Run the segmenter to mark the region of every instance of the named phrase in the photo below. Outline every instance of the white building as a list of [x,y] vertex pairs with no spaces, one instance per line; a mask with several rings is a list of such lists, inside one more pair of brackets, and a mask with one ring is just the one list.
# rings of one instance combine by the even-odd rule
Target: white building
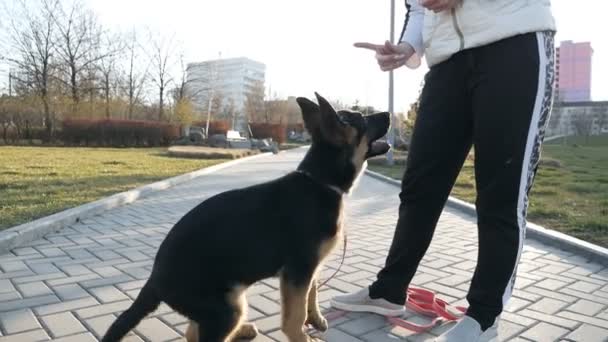
[[195,109],[205,118],[208,110],[210,93],[221,92],[223,101],[222,106],[226,106],[232,100],[235,106],[236,112],[235,118],[233,122],[233,129],[245,132],[247,131],[247,120],[244,111],[247,95],[255,84],[258,82],[264,83],[266,66],[262,63],[243,57],[238,58],[220,59],[188,64],[187,69],[187,79],[188,91],[191,95],[193,99]]

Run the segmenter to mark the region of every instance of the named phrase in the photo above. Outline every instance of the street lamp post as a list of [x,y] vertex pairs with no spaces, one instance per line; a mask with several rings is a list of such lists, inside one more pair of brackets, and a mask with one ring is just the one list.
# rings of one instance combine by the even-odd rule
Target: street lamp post
[[[389,70],[389,99],[388,110],[391,116],[391,123],[387,137],[387,141],[392,148],[394,145],[395,137],[394,126],[395,122],[394,111],[394,75],[393,70]],[[391,0],[390,25],[390,40],[393,45],[395,42],[395,0]],[[391,147],[387,154],[387,165],[394,165],[393,150]]]

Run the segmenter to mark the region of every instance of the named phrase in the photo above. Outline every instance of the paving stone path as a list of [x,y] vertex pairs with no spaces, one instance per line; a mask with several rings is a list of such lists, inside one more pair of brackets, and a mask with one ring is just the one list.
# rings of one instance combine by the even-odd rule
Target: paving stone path
[[[218,192],[274,178],[294,168],[305,152],[300,149],[273,156],[259,158],[191,181],[82,221],[0,257],[0,342],[55,341],[97,341],[117,315],[130,305],[149,274],[157,248],[171,226],[188,210],[204,199]],[[608,266],[589,262],[584,258],[532,241],[527,241],[513,299],[502,316],[499,341],[608,341]],[[328,309],[328,299],[337,294],[356,290],[370,283],[383,263],[391,240],[397,213],[397,187],[364,176],[359,187],[347,202],[349,243],[345,264],[340,273],[319,293],[322,306]],[[448,208],[442,215],[434,240],[413,281],[415,285],[436,291],[451,303],[463,304],[477,255],[475,218]],[[349,314],[334,322],[323,339],[331,342],[384,341],[427,341],[447,328],[439,326],[429,334],[414,335],[403,329],[390,327],[382,317],[370,314]],[[262,334],[255,341],[286,341],[280,330],[277,281],[272,278],[249,289],[249,319],[255,321]],[[187,321],[164,304],[140,324],[125,341],[180,341]],[[340,254],[338,249],[327,262],[323,277],[328,275],[338,266]],[[427,322],[422,317],[411,317],[414,321]]]

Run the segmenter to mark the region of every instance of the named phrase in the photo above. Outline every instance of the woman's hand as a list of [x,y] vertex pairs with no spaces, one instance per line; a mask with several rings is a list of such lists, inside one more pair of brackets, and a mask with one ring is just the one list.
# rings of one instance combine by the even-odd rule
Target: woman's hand
[[377,52],[376,53],[375,57],[382,71],[388,71],[396,69],[406,64],[408,60],[415,52],[413,48],[408,43],[393,44],[386,40],[385,44],[380,45],[365,42],[355,43],[353,46],[370,50]]
[[420,5],[421,5],[427,9],[434,11],[436,13],[441,12],[446,10],[450,10],[458,5],[459,5],[462,0],[420,0]]

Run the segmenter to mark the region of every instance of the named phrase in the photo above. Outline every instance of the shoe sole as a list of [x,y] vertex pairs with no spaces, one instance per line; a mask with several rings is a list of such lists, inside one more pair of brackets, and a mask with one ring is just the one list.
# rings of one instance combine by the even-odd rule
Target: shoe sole
[[406,312],[405,308],[399,309],[387,309],[382,307],[370,305],[362,304],[350,304],[338,302],[331,300],[331,306],[337,309],[352,312],[363,312],[374,313],[380,315],[391,317],[395,317],[402,316]]

